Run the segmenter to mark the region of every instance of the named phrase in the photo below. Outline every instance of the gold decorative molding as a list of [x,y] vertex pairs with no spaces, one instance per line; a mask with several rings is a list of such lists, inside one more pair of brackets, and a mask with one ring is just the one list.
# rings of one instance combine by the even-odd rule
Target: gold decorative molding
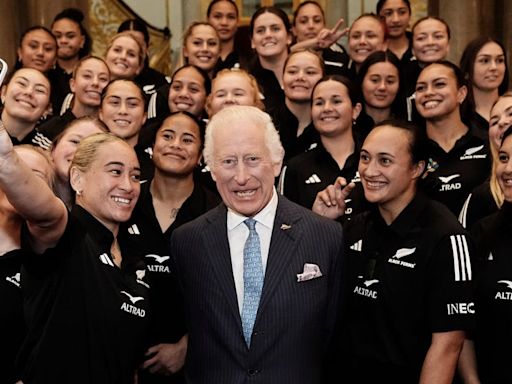
[[[115,0],[89,0],[89,31],[93,39],[92,53],[100,57],[105,57],[108,42],[111,37],[115,35],[119,26],[124,20],[133,18],[140,17],[119,1]],[[165,36],[164,32],[148,26],[150,37],[149,55],[150,59],[150,66],[162,72],[167,75],[171,75],[171,55],[172,51],[171,46],[170,36]]]

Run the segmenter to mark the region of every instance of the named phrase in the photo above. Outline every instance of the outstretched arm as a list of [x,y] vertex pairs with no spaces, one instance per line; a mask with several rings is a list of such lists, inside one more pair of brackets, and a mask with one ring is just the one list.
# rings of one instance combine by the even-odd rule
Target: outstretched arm
[[31,169],[24,163],[13,149],[11,139],[0,121],[0,187],[4,192],[12,205],[27,222],[34,250],[39,253],[55,245],[63,233],[67,222],[67,210],[63,202],[57,198],[45,182],[33,173]]

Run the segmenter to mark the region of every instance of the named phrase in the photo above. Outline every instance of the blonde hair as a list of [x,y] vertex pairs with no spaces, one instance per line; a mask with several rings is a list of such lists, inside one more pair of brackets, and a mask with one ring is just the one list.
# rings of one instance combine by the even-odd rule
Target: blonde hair
[[111,38],[108,43],[106,53],[111,49],[114,43],[118,38],[123,37],[128,37],[133,39],[136,43],[139,49],[138,55],[139,59],[139,65],[142,67],[144,64],[146,56],[146,45],[144,41],[137,35],[130,31],[124,31],[119,33],[118,33]]
[[262,100],[262,94],[260,90],[259,86],[255,77],[246,71],[237,67],[229,69],[224,69],[218,72],[214,79],[212,81],[211,91],[207,97],[206,102],[206,107],[207,111],[211,111],[211,103],[213,96],[213,92],[216,83],[219,78],[225,75],[232,74],[237,74],[243,77],[245,77],[248,82],[253,93],[253,102],[252,106],[256,107],[263,111],[265,110],[263,101]]
[[84,173],[88,171],[96,158],[99,150],[103,145],[115,142],[121,142],[128,146],[130,146],[124,140],[110,133],[97,133],[83,139],[78,146],[69,169],[74,168]]
[[[496,170],[498,163],[498,150],[491,143],[490,149],[492,160],[492,167],[490,179],[490,190],[493,198],[496,204],[500,209],[503,204],[505,199],[504,194],[499,184],[496,174]],[[503,98],[508,97],[512,97],[512,92],[508,91],[498,98],[494,104],[493,107]]]

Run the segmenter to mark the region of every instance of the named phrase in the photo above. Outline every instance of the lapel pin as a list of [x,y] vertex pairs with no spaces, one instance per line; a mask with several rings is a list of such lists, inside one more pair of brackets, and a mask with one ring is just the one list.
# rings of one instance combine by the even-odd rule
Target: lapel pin
[[291,225],[286,224],[282,224],[280,228],[282,230],[287,230],[291,228]]

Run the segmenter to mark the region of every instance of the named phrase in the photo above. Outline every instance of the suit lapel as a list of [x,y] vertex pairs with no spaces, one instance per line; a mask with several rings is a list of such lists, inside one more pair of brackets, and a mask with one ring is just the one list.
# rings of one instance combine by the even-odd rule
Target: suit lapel
[[257,316],[260,317],[265,308],[275,291],[277,286],[282,279],[291,278],[290,276],[285,276],[284,274],[294,253],[302,236],[302,231],[299,225],[296,225],[301,218],[299,212],[286,200],[280,197],[275,217],[266,269],[263,289]]
[[227,211],[224,204],[220,204],[211,215],[207,217],[209,224],[203,233],[204,243],[208,245],[207,251],[208,259],[212,266],[212,273],[216,278],[219,285],[224,292],[230,310],[235,318],[241,329],[241,324],[232,267],[227,231]]

